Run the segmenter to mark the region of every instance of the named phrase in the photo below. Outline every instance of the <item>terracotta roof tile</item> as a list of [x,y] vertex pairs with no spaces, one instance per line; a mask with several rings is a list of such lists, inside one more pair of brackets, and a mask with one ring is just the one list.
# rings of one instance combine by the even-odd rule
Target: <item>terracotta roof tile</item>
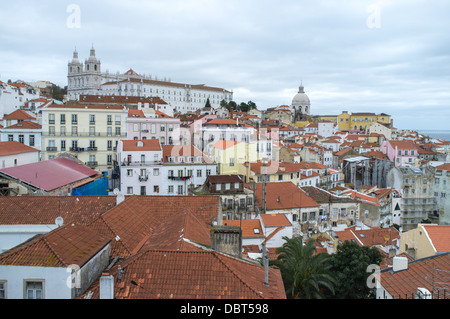
[[55,224],[56,217],[62,217],[65,224],[74,222],[87,225],[102,214],[112,208],[116,205],[116,196],[21,196],[0,196],[0,225],[30,225],[45,224],[50,225]]
[[264,236],[260,221],[259,219],[244,219],[242,220],[224,220],[223,223],[224,226],[236,226],[241,227],[242,231],[242,237],[245,238],[263,238]]
[[261,214],[260,217],[264,225],[268,227],[291,226],[293,225],[291,223],[288,219],[284,214]]
[[[271,183],[266,183],[266,210],[272,210],[311,207],[316,207],[320,206],[318,203],[308,196],[307,197],[306,193],[291,182],[275,182]],[[259,207],[262,207],[262,183],[256,183],[256,191],[255,189],[256,202]]]
[[[434,293],[441,289],[441,297],[442,295],[442,289],[447,288],[445,284],[446,281],[448,286],[448,274],[450,271],[450,253],[446,253],[413,261],[408,263],[408,270],[393,272],[392,267],[382,270],[380,274],[380,281],[383,287],[387,290],[389,294],[395,298],[410,298],[417,293],[418,288],[424,288]],[[450,298],[450,296],[447,292],[446,298]],[[438,298],[436,294],[434,298]]]
[[161,151],[162,149],[161,145],[158,139],[148,139],[146,140],[121,140],[121,141],[123,145],[123,151]]
[[74,264],[81,266],[108,244],[110,239],[90,230],[86,226],[75,224],[68,224],[43,235],[39,235],[34,237],[28,241],[0,255],[0,264],[5,265],[37,266],[52,267],[62,267]]
[[24,153],[33,152],[39,152],[39,150],[35,148],[25,145],[16,141],[6,141],[4,142],[0,142],[0,156],[4,156],[9,155]]
[[36,118],[25,111],[20,109],[17,110],[4,116],[3,119],[24,120],[35,120]]
[[422,226],[426,231],[433,245],[437,252],[450,252],[450,225],[444,225],[422,224]]
[[[212,251],[187,252],[182,251],[147,250],[119,265],[126,270],[119,283],[115,279],[115,299],[122,299],[252,299],[286,299],[280,273],[278,269],[269,268],[269,286],[264,285],[264,267]],[[92,288],[93,298],[98,298],[98,284]],[[113,267],[110,274],[117,278],[117,267]]]

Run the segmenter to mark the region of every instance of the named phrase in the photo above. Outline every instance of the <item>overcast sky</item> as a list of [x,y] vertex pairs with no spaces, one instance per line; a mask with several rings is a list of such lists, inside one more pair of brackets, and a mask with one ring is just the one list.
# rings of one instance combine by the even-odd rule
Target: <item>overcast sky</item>
[[374,0],[283,0],[277,1],[257,0],[135,0],[119,1],[109,0],[35,1],[17,0],[3,3],[0,12],[0,80],[50,81],[62,86],[67,85],[67,65],[76,46],[82,61],[88,58],[90,47],[94,45],[97,56],[102,62],[102,71],[125,72],[132,67],[137,73],[169,78],[174,82],[209,85],[234,90],[234,99],[237,103],[252,101],[261,109],[290,103],[302,82],[311,101],[311,114],[339,115],[342,111],[386,113],[392,115],[395,127],[402,129],[450,129],[450,0],[421,1],[415,0],[378,1]]

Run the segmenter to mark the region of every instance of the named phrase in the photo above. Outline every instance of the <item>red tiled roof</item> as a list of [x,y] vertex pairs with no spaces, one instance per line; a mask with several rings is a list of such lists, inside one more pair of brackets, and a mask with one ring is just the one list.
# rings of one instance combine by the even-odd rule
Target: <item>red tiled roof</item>
[[39,124],[34,122],[28,121],[23,121],[7,127],[4,128],[7,129],[40,129],[43,127]]
[[450,252],[450,225],[431,225],[423,224],[422,226],[426,231],[433,245],[437,252]]
[[36,118],[28,113],[22,110],[23,109],[19,109],[7,115],[5,115],[3,119],[24,120],[35,120]]
[[0,264],[5,265],[55,267],[65,267],[75,264],[81,267],[91,258],[103,248],[107,245],[110,240],[94,231],[89,230],[86,226],[75,224],[68,224],[43,235],[39,235],[34,237],[30,240],[0,255]]
[[[259,219],[244,219],[242,220],[224,220],[223,223],[224,226],[236,226],[241,227],[242,231],[242,237],[245,238],[256,238],[260,237],[260,238],[264,237],[264,234],[262,230],[261,224]],[[255,229],[257,230],[255,233]]]
[[204,161],[207,163],[210,163],[214,162],[205,155],[199,149],[192,145],[164,145],[162,146],[163,152],[163,160],[164,162],[168,162],[168,158],[174,156],[172,157],[182,156],[186,157],[197,156],[203,156]]
[[[146,140],[121,140],[121,141],[123,145],[123,151],[159,151],[163,150],[158,139],[148,139]],[[141,146],[138,145],[143,145]]]
[[[271,183],[266,183],[266,210],[280,210],[293,208],[316,207],[321,206],[311,198],[305,194],[306,193],[291,182],[275,182]],[[256,183],[256,189],[255,191],[256,201],[259,207],[262,207],[262,183]]]
[[220,140],[213,144],[212,148],[226,149],[232,147],[236,145],[241,142],[233,141],[224,140]]
[[129,256],[144,248],[159,249],[188,250],[194,249],[184,239],[205,245],[210,245],[210,225],[217,219],[219,203],[219,197],[215,196],[130,196],[89,225],[99,232],[112,238],[118,236],[119,240],[112,240],[112,250],[114,255]]
[[16,154],[32,152],[39,152],[39,150],[35,148],[28,146],[16,141],[6,141],[4,142],[0,142],[0,156],[12,155]]
[[116,196],[21,196],[0,196],[0,225],[30,225],[45,224],[50,225],[55,224],[56,217],[62,217],[65,224],[75,222],[81,224],[87,225],[102,214],[116,205]]
[[[262,298],[273,299],[282,299],[286,298],[280,273],[278,269],[269,268],[269,286],[264,285],[264,267],[235,258],[213,251],[188,252],[184,251],[163,251],[147,250],[119,265],[126,270],[118,284],[115,280],[115,299],[258,299]],[[92,289],[93,294],[92,298],[98,298],[98,285]],[[117,267],[113,267],[109,273],[117,278]]]
[[[441,255],[437,255],[413,261],[408,263],[408,270],[393,272],[392,267],[385,269],[381,271],[379,280],[381,284],[393,298],[404,298],[407,296],[410,298],[417,293],[418,288],[424,288],[431,292],[437,293],[433,288],[449,288],[441,285],[445,285],[445,281],[448,281],[443,274],[448,274],[450,271],[450,253],[446,253]],[[448,293],[446,298],[449,298]]]
[[95,176],[99,174],[98,172],[94,170],[65,158],[57,158],[50,160],[1,169],[0,172],[46,191],[50,191],[63,186],[71,184],[89,177]]
[[445,163],[447,164],[443,164],[436,167],[437,172],[438,171],[442,171],[444,170],[446,171],[450,171],[450,163]]
[[293,225],[291,223],[288,219],[284,214],[261,214],[260,217],[264,225],[268,227],[291,226]]

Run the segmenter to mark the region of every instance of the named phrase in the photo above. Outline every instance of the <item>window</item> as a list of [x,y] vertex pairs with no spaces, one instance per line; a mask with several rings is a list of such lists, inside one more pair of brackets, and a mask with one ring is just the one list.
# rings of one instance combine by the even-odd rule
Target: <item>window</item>
[[178,190],[177,194],[179,195],[183,195],[183,185],[178,185]]
[[208,176],[211,175],[211,169],[207,169],[206,172],[207,177]]
[[95,136],[95,126],[90,126],[89,129],[89,135],[91,136]]
[[217,183],[219,184],[216,184],[216,191],[220,191],[221,189],[221,184]]
[[239,185],[241,184],[237,183],[234,183],[234,189],[239,189]]
[[153,175],[155,176],[159,176],[159,169],[158,168],[154,168],[153,171]]
[[89,118],[91,120],[89,121],[91,125],[94,124],[95,124],[95,115],[93,115],[91,114]]
[[133,170],[131,169],[127,169],[127,175],[128,177],[132,177],[133,175]]
[[24,135],[20,134],[22,135],[19,135],[19,142],[23,144],[24,144]]
[[77,114],[72,114],[72,124],[77,124]]
[[107,127],[107,136],[112,136],[112,127]]
[[55,114],[49,114],[49,124],[55,124]]
[[112,115],[107,115],[107,125],[112,125]]
[[77,136],[78,135],[77,130],[77,126],[72,126],[72,136]]
[[107,165],[112,165],[112,156],[113,155],[109,154],[107,156]]
[[120,136],[121,134],[121,128],[120,127],[116,127],[115,130],[115,134],[116,136]]
[[173,194],[174,192],[174,186],[173,185],[169,185],[168,188],[168,192],[169,194]]
[[146,186],[141,186],[140,189],[140,195],[146,195]]
[[230,183],[226,183],[225,185],[225,189],[228,190],[230,190]]
[[11,134],[9,134],[8,137],[8,141],[13,141],[14,140],[14,136]]
[[35,146],[35,135],[30,135],[29,138],[29,146]]
[[42,299],[44,298],[43,289],[43,281],[26,281],[25,284],[25,299]]
[[61,114],[60,117],[60,122],[61,124],[65,124],[65,114]]
[[55,126],[49,126],[49,135],[51,136],[55,136]]
[[133,194],[133,187],[127,187],[127,194]]
[[108,140],[107,143],[107,150],[110,151],[112,150],[112,140]]
[[197,172],[197,177],[202,177],[202,170],[198,169]]
[[65,140],[61,140],[61,151],[65,151],[66,149],[66,141]]
[[6,289],[6,281],[0,281],[0,299],[5,299],[7,298]]
[[115,116],[115,123],[116,125],[120,125],[121,123],[121,116]]

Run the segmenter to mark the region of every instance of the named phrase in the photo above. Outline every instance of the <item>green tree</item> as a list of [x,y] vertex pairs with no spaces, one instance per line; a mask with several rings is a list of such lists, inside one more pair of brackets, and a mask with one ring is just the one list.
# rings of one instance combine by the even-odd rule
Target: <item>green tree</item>
[[230,101],[227,106],[227,108],[229,111],[233,111],[237,109],[237,107],[238,107],[236,102],[234,101]]
[[242,112],[247,112],[249,109],[249,107],[245,102],[241,102],[239,106],[239,110]]
[[257,107],[255,103],[251,101],[249,101],[248,103],[247,101],[248,109],[249,111],[253,109],[257,109]]
[[378,249],[373,247],[361,246],[352,241],[345,241],[342,245],[338,246],[336,253],[331,255],[332,271],[338,283],[335,287],[335,296],[339,299],[364,299],[373,298],[373,290],[367,286],[367,280],[371,273],[367,270],[369,265],[374,264],[379,265],[382,260],[382,256]]
[[51,90],[51,92],[52,98],[56,100],[63,101],[64,97],[65,91],[64,89],[56,85],[52,85]]
[[318,299],[322,298],[328,294],[334,294],[334,288],[335,280],[329,270],[331,266],[329,262],[330,255],[324,253],[314,254],[316,249],[312,240],[309,241],[304,245],[301,237],[291,239],[284,237],[285,242],[282,247],[277,249],[278,256],[277,260],[271,262],[271,264],[277,266],[280,270],[285,287],[287,298],[306,299]]
[[209,98],[208,97],[205,105],[205,108],[211,108],[211,106]]

